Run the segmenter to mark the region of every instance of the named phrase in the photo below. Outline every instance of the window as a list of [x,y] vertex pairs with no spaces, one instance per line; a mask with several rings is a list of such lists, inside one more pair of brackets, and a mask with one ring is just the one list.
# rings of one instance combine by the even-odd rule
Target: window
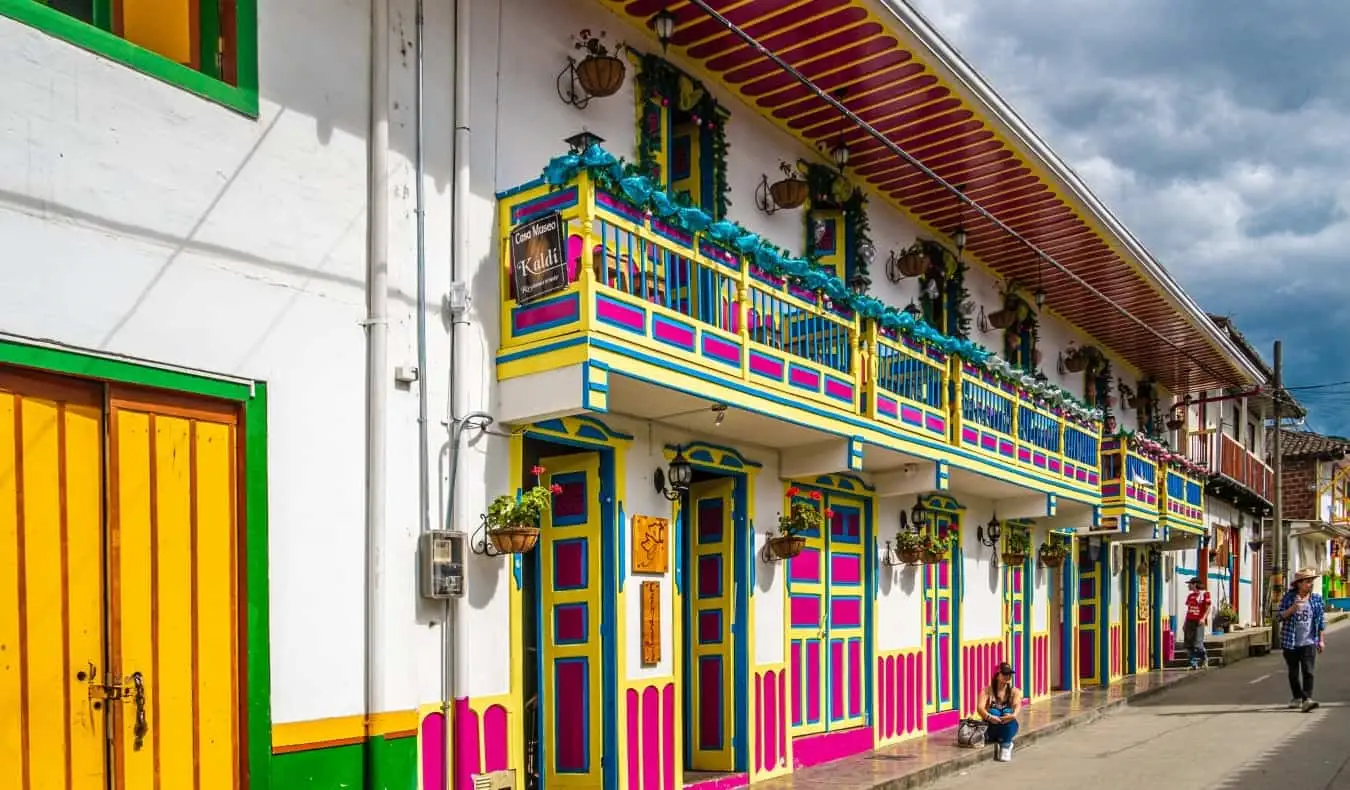
[[676,199],[701,208],[716,219],[725,219],[728,202],[726,125],[730,116],[704,85],[659,56],[646,53],[638,55],[639,64],[636,76],[636,98],[638,105],[638,165],[649,175],[667,188]]
[[255,40],[256,0],[0,0],[0,15],[11,17],[66,41],[244,113],[257,115],[256,44]]

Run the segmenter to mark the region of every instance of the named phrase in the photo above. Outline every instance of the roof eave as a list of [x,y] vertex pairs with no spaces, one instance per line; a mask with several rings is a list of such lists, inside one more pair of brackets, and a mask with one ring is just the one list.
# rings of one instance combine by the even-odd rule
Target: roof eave
[[1091,191],[1085,183],[1013,109],[924,17],[904,0],[877,0],[935,59],[949,70],[951,74],[992,116],[1002,122],[1023,147],[1024,151],[1052,173],[1117,240],[1191,319],[1191,323],[1217,345],[1245,378],[1236,384],[1255,384],[1263,381],[1262,373],[1181,287],[1132,234]]

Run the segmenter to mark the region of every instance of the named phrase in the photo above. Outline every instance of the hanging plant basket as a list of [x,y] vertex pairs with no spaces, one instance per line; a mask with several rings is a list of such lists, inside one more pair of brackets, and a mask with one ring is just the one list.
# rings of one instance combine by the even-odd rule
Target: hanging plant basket
[[1252,540],[1247,542],[1247,546],[1252,553],[1260,551],[1263,546],[1263,540],[1257,539],[1259,540]]
[[1024,553],[1010,552],[1003,552],[1001,556],[1003,564],[1009,567],[1020,567],[1026,562],[1026,556]]
[[769,539],[767,543],[767,551],[776,559],[783,560],[790,559],[799,555],[805,546],[806,538],[798,535],[778,535]]
[[920,563],[923,557],[923,553],[918,549],[905,549],[898,552],[900,560],[903,564],[912,565]]
[[925,564],[935,564],[939,563],[944,559],[944,555],[939,553],[925,551],[921,553],[920,559]]
[[497,528],[488,533],[490,539],[497,550],[507,554],[524,554],[532,550],[537,544],[540,532],[540,528],[532,526],[516,525]]
[[785,178],[770,185],[769,189],[774,205],[779,209],[795,209],[801,207],[806,201],[809,193],[807,181],[799,178]]
[[1041,555],[1041,561],[1044,566],[1048,568],[1058,568],[1062,566],[1066,558],[1066,554],[1062,553],[1046,553]]
[[1009,328],[1016,321],[1016,315],[1015,311],[1004,308],[993,312],[987,315],[987,319],[991,327],[1001,330]]
[[1184,421],[1179,418],[1171,418],[1166,421],[1166,429],[1174,431],[1179,430],[1183,427]]
[[905,277],[917,277],[922,275],[927,271],[928,263],[926,256],[922,250],[917,245],[906,250],[897,262],[900,273]]
[[1084,354],[1079,350],[1074,350],[1066,355],[1064,359],[1064,367],[1067,372],[1072,373],[1078,373],[1084,371],[1087,365],[1087,360]]
[[1035,366],[1040,366],[1042,362],[1043,358],[1043,352],[1038,348],[1033,351],[1033,357]]
[[627,70],[622,59],[609,55],[589,55],[576,64],[576,78],[583,89],[590,97],[607,97],[616,93],[622,85]]
[[1145,402],[1144,398],[1137,396],[1126,399],[1126,405],[1132,409],[1138,409],[1142,407]]

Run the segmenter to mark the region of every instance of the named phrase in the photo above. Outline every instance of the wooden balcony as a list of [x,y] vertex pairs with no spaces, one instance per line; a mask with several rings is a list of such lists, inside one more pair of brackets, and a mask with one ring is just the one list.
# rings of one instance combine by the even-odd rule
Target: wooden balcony
[[1208,431],[1191,434],[1188,438],[1188,455],[1193,462],[1205,466],[1212,475],[1216,475],[1231,484],[1235,484],[1268,504],[1273,503],[1273,470],[1232,437],[1212,429]]
[[[1096,505],[1099,493],[1099,424],[1066,415],[1007,381],[928,342],[885,326],[817,293],[773,275],[731,246],[665,222],[599,187],[585,170],[558,188],[537,182],[499,195],[501,242],[501,334],[496,366],[505,401],[540,400],[542,386],[561,404],[571,403],[572,378],[532,379],[514,390],[510,382],[580,365],[581,409],[649,416],[655,402],[669,402],[668,414],[677,411],[669,393],[723,403],[779,422],[763,423],[752,441],[773,448],[805,444],[802,426],[816,431],[814,442],[835,435],[867,446],[868,471],[878,471],[871,451],[880,447],[892,468],[915,458],[972,470],[988,480],[1017,479],[1014,483]],[[512,232],[527,222],[556,214],[561,218],[567,278],[542,296],[519,301],[512,269]],[[519,421],[549,416],[538,407],[531,413],[518,409],[506,419]]]

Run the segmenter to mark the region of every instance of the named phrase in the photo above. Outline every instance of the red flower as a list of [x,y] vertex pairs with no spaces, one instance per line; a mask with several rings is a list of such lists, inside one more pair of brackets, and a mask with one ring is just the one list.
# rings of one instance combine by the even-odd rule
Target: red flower
[[542,476],[547,471],[546,468],[540,465],[534,465],[531,470],[532,474],[537,478]]
[[822,501],[822,496],[821,492],[817,491],[812,491],[809,495],[810,499],[814,501]]
[[832,519],[835,514],[833,510],[827,507],[824,511],[824,515],[826,519]]
[[559,495],[563,493],[563,487],[560,485],[555,483],[550,486],[551,493],[555,495]]
[[800,494],[800,489],[795,486],[788,488],[785,493],[788,498],[794,498]]

